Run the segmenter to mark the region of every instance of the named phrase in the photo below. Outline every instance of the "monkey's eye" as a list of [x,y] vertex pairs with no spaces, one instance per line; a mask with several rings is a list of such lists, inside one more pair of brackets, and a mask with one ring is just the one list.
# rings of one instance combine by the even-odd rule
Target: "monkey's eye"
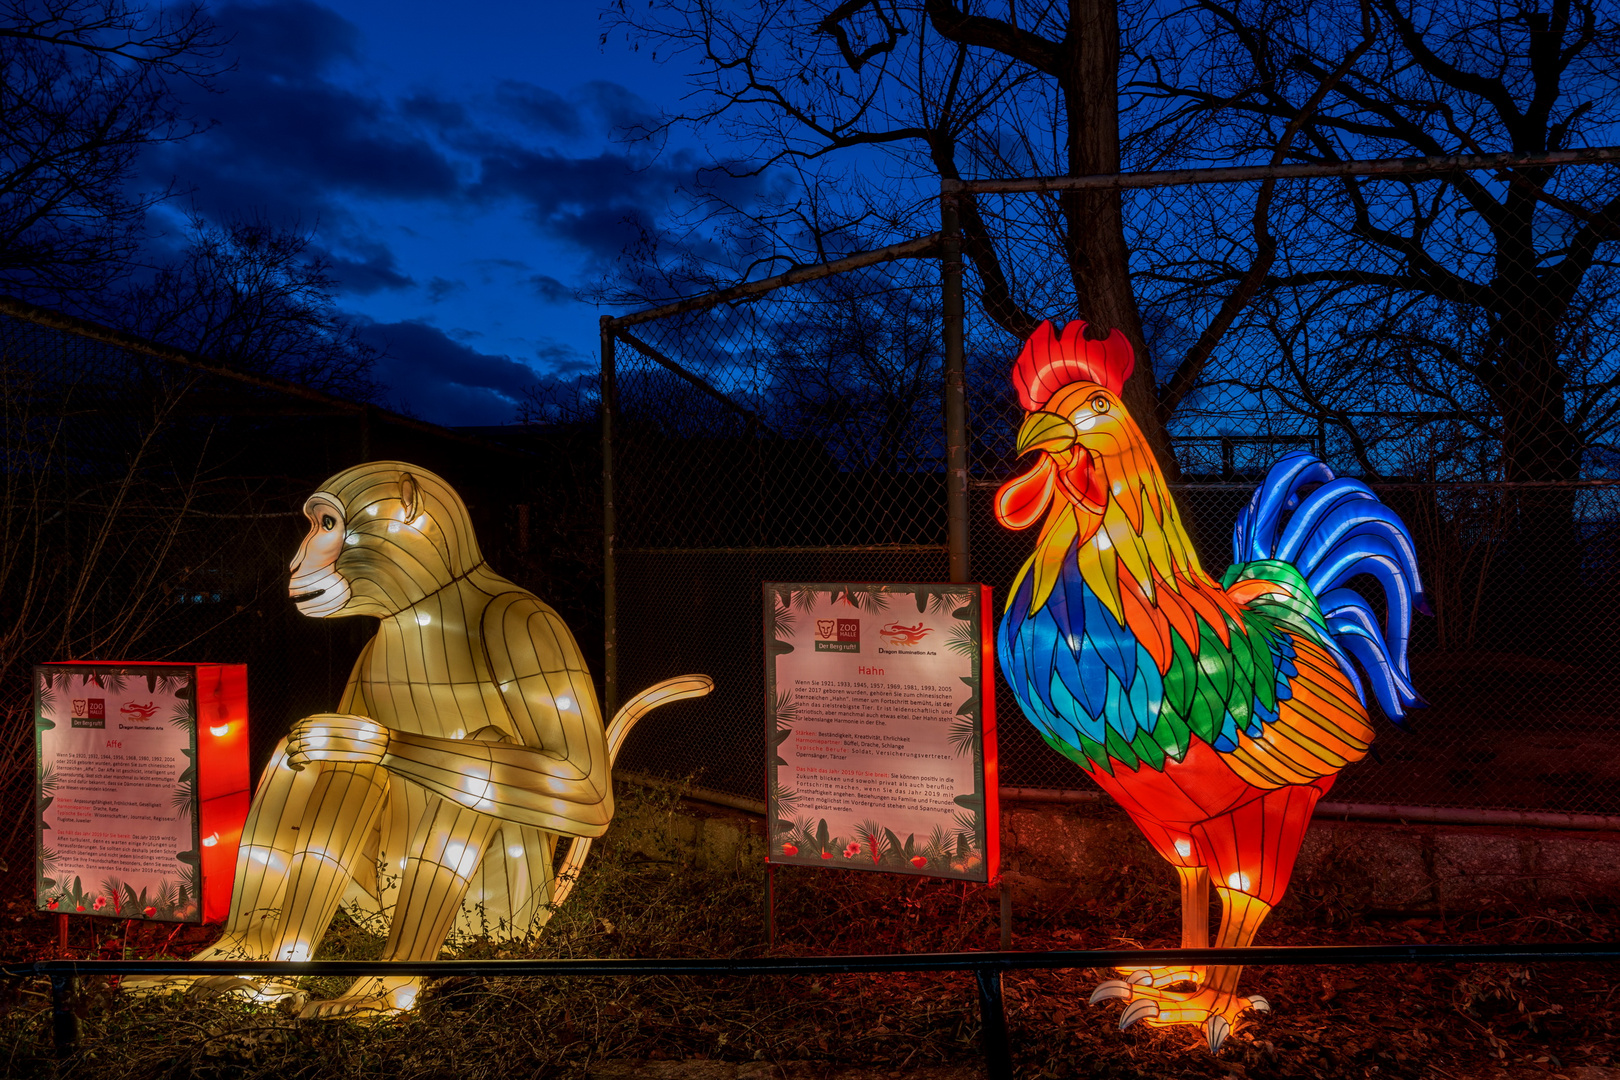
[[337,523],[335,517],[329,514],[323,514],[320,519],[320,523],[323,529],[329,531],[333,529]]
[[1105,414],[1110,410],[1111,406],[1109,400],[1101,394],[1091,399],[1090,406],[1093,411],[1098,414]]

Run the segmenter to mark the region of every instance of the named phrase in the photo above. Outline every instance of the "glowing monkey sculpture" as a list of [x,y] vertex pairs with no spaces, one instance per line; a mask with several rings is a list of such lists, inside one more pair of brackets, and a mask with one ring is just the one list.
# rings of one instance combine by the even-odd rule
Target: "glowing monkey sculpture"
[[[591,840],[604,832],[614,814],[610,767],[625,733],[651,707],[708,693],[713,682],[699,674],[664,681],[635,697],[605,729],[590,676],[570,631],[548,605],[485,566],[462,501],[440,477],[398,462],[376,462],[331,477],[304,505],[311,528],[291,566],[290,594],[301,613],[316,617],[365,614],[380,618],[379,631],[359,655],[337,712],[301,719],[277,748],[254,796],[236,867],[231,913],[223,939],[199,958],[309,958],[341,902],[385,914],[390,929],[384,959],[433,959],[459,918],[466,928],[521,934],[544,922],[566,892]],[[379,1014],[411,1007],[420,985],[416,978],[363,979],[342,998],[306,1004],[305,1016]],[[263,1001],[300,995],[287,982],[204,979],[205,988],[243,991]],[[574,837],[563,867],[552,866],[557,837]]]

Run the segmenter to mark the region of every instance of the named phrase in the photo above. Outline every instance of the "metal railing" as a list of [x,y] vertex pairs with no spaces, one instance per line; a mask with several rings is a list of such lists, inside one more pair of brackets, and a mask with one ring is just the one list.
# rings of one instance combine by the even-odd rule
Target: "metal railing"
[[385,961],[379,960],[249,961],[114,960],[110,961],[54,960],[0,964],[0,975],[13,978],[45,977],[51,981],[53,1039],[58,1056],[70,1056],[79,1046],[79,1023],[73,1007],[77,979],[94,976],[191,976],[230,975],[299,977],[384,975],[422,977],[537,978],[724,975],[730,976],[970,971],[974,975],[981,1026],[981,1047],[991,1080],[1011,1080],[1013,1073],[1002,985],[1003,974],[1013,971],[1071,969],[1132,969],[1175,964],[1273,966],[1495,963],[1615,962],[1620,959],[1618,943],[1503,945],[1252,946],[1247,948],[1143,949],[730,958]]

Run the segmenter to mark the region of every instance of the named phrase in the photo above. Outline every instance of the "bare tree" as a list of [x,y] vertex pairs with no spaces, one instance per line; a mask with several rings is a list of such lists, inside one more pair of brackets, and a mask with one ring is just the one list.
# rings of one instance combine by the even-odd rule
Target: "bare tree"
[[[940,179],[1115,172],[1121,164],[1118,95],[1120,30],[1115,0],[1059,0],[1030,7],[1007,3],[996,17],[952,0],[782,0],[754,6],[691,0],[672,6],[617,5],[612,25],[667,56],[671,51],[690,63],[696,88],[691,107],[643,134],[651,139],[677,126],[719,129],[744,155],[717,166],[722,180],[708,184],[685,228],[718,240],[737,260],[729,267],[706,265],[666,237],[650,237],[630,254],[635,287],[695,284],[829,258],[937,229]],[[1117,191],[1075,191],[1050,204],[1027,199],[1015,207],[965,194],[958,209],[979,310],[1016,345],[1044,318],[1086,318],[1101,334],[1116,326],[1147,356],[1134,295]],[[1142,362],[1126,390],[1126,400],[1171,463],[1159,424],[1152,363]],[[740,179],[761,181],[765,190],[737,193]],[[645,273],[664,259],[663,273]]]
[[[1541,12],[1487,0],[1459,0],[1423,9],[1404,0],[1363,0],[1358,4],[1233,3],[1199,0],[1160,27],[1161,79],[1143,88],[1178,103],[1182,117],[1201,120],[1199,153],[1235,161],[1282,142],[1277,131],[1292,125],[1302,136],[1284,144],[1283,160],[1312,163],[1399,156],[1549,151],[1613,137],[1620,128],[1620,24],[1591,0],[1554,0]],[[1485,391],[1493,407],[1503,480],[1530,481],[1574,479],[1587,439],[1571,426],[1570,379],[1576,318],[1591,316],[1592,274],[1611,266],[1620,238],[1620,171],[1568,167],[1450,173],[1404,178],[1358,177],[1312,187],[1313,204],[1293,216],[1287,264],[1264,280],[1267,290],[1311,290],[1392,298],[1378,320],[1360,320],[1360,332],[1382,336]],[[1306,109],[1304,100],[1370,25],[1379,45],[1362,53],[1316,106]],[[1235,276],[1230,270],[1203,279],[1204,288]]]
[[357,339],[354,328],[338,315],[333,298],[337,283],[324,256],[314,249],[308,232],[246,220],[216,226],[195,215],[191,221],[187,244],[178,260],[138,279],[116,297],[106,320],[147,338],[199,354],[215,362],[245,372],[270,375],[357,400],[374,400],[379,390],[369,377],[378,352]]
[[223,43],[198,5],[153,8],[123,0],[3,0],[0,4],[0,289],[43,304],[71,308],[125,275],[139,246],[145,211],[171,195],[169,187],[140,193],[132,188],[137,156],[152,145],[183,139],[200,128],[185,116],[180,89],[204,90],[219,71]]

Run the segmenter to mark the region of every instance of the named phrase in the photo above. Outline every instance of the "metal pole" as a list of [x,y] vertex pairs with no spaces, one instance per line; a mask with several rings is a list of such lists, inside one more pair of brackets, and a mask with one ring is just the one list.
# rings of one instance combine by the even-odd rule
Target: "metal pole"
[[77,1051],[79,1042],[79,1020],[73,1009],[76,992],[76,978],[64,972],[53,972],[50,977],[52,1008],[52,1029],[54,1049],[58,1058],[64,1058]]
[[765,900],[765,919],[766,941],[768,949],[774,948],[776,940],[774,881],[774,864],[768,863],[766,867]]
[[946,456],[946,498],[950,581],[969,582],[968,476],[967,417],[965,377],[963,271],[957,204],[954,197],[944,196],[941,200],[942,228],[942,303],[944,358],[944,397]]
[[610,316],[602,316],[600,320],[601,376],[601,438],[603,519],[604,657],[603,665],[604,717],[610,719],[617,713],[619,701],[617,663],[615,543],[616,523],[613,488],[613,417],[616,404],[616,372],[614,327]]
[[1012,1080],[1012,1069],[1002,990],[1002,972],[980,968],[975,971],[981,1017],[981,1043],[990,1080]]
[[1006,879],[1002,877],[999,888],[1000,942],[1000,947],[1003,952],[1012,950],[1012,898],[1010,886]]

